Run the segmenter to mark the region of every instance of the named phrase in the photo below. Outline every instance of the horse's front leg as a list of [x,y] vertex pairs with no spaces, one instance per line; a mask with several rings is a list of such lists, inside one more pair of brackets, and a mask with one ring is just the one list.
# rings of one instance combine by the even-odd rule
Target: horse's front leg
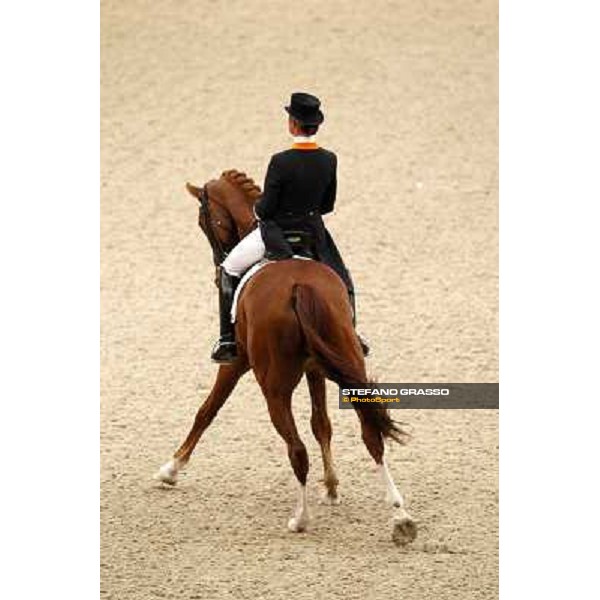
[[220,366],[215,383],[209,395],[197,412],[193,425],[188,435],[183,443],[175,453],[172,459],[163,465],[155,476],[156,479],[166,484],[175,485],[177,481],[178,472],[185,467],[189,460],[191,455],[202,435],[226,401],[235,387],[242,375],[248,371],[249,367],[246,357],[240,356],[236,362]]

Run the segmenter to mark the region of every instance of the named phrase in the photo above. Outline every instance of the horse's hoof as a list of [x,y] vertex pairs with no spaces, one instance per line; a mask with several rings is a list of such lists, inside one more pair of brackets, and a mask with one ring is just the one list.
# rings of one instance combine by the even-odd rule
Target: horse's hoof
[[332,494],[326,489],[321,495],[319,500],[319,504],[324,505],[332,506],[340,504],[340,498],[338,493]]
[[288,521],[288,529],[292,532],[297,533],[306,531],[308,523],[309,522],[305,519],[293,517]]
[[404,546],[414,541],[417,536],[417,524],[405,510],[401,509],[398,514],[393,517],[392,522],[393,527],[392,532],[392,539],[395,544],[399,546]]
[[154,478],[159,481],[166,484],[174,486],[177,483],[178,469],[173,460],[163,465],[155,475]]

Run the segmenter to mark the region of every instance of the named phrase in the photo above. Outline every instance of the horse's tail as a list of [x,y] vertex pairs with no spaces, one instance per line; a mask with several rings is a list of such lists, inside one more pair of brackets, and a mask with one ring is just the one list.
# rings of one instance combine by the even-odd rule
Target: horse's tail
[[[330,313],[327,305],[312,286],[295,284],[293,288],[292,301],[305,341],[307,352],[319,365],[327,377],[339,385],[355,385],[363,387],[365,383],[372,383],[366,376],[359,343],[344,345],[339,341],[339,333],[334,330],[340,326],[336,324],[335,316]],[[409,435],[400,425],[392,419],[387,408],[359,403],[352,403],[353,407],[359,412],[364,420],[372,424],[384,437],[392,439],[400,443],[406,443]],[[352,327],[349,320],[347,326]]]

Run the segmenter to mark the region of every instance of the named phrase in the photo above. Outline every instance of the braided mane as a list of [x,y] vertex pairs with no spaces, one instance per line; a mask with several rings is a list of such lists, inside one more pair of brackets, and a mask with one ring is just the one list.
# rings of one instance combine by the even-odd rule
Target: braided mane
[[232,184],[241,189],[250,200],[256,200],[261,194],[261,188],[255,183],[253,179],[247,176],[246,174],[235,169],[231,169],[223,172],[221,176],[223,178]]

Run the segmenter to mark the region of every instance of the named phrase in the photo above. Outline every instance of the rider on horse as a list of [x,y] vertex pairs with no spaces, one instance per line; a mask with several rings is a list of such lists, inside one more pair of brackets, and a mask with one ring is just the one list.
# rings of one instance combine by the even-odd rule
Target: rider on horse
[[[335,270],[347,287],[354,316],[355,314],[354,290],[352,280],[331,237],[324,226],[322,215],[332,212],[336,198],[336,177],[337,159],[334,153],[318,146],[314,137],[324,119],[319,99],[312,95],[300,92],[292,94],[290,105],[285,108],[289,115],[289,130],[295,140],[291,148],[273,155],[268,166],[262,197],[255,203],[255,214],[259,221],[259,226],[236,245],[221,265],[219,281],[220,337],[210,357],[217,363],[232,362],[237,356],[234,325],[230,316],[235,289],[245,271],[264,257],[273,260],[290,259],[294,253],[283,232],[291,230],[306,233],[313,241],[317,258]],[[361,338],[364,355],[368,355],[368,347]]]

